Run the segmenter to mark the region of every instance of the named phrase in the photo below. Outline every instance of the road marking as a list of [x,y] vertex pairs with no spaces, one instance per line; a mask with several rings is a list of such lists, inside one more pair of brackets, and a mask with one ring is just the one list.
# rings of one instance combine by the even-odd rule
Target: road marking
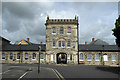
[[58,79],[65,80],[63,76],[55,69],[54,70],[60,78]]
[[0,74],[4,74],[10,71],[11,70],[7,70],[7,71],[0,73]]
[[58,78],[60,80],[60,77],[56,74],[55,70],[51,68],[54,72]]
[[17,80],[19,80],[25,76],[28,72],[26,72]]

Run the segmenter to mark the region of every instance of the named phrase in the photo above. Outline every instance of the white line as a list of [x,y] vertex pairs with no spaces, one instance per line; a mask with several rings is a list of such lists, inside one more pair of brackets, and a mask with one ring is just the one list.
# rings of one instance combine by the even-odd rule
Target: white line
[[26,72],[17,80],[19,80],[25,76],[28,72]]
[[11,70],[7,70],[7,71],[0,73],[1,74],[3,74],[10,71]]

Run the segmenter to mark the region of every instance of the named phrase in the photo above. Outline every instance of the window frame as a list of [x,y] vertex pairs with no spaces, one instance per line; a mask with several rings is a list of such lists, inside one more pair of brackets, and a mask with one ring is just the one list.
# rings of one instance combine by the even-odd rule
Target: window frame
[[59,32],[60,30],[59,34],[62,34],[60,35],[64,34],[64,28],[62,27],[60,27],[60,28]]
[[[32,55],[32,60],[36,60],[36,53],[34,53]],[[35,54],[35,58],[34,59],[34,54]]]
[[[96,56],[95,59],[96,61],[100,61],[100,54],[98,53],[94,56]],[[99,59],[98,57],[99,55]]]
[[[116,61],[116,55],[114,54],[112,54],[112,61]],[[114,56],[114,57],[113,58],[113,56]]]
[[[17,58],[16,56],[17,60],[18,60],[20,60],[20,53],[18,53],[17,54]],[[19,54],[19,59],[18,58],[18,54]]]
[[52,27],[52,34],[54,34],[55,36],[56,32],[56,27]]
[[40,54],[40,59],[43,60],[44,58],[43,53]]
[[[67,27],[67,32],[68,35],[71,34],[71,28],[72,27]],[[70,33],[68,30],[70,28]]]
[[[69,39],[67,42],[67,47],[70,48],[71,46],[71,41]],[[69,46],[68,44],[69,42]]]
[[13,58],[13,53],[10,53],[9,58],[11,61]]
[[[24,59],[27,60],[28,60],[28,53],[25,53],[25,55]],[[27,54],[27,58],[26,56]]]
[[61,44],[62,48],[65,48],[65,41],[61,41],[62,43]]
[[72,54],[70,54],[70,61],[72,61]]
[[92,54],[88,53],[87,57],[87,61],[92,61]]
[[[80,53],[80,61],[84,61],[84,56],[83,53]],[[82,54],[82,57],[81,57],[81,54]],[[82,58],[82,59],[81,59]]]
[[56,46],[56,41],[54,39],[52,45],[54,49]]
[[[2,54],[1,59],[4,60],[6,60],[5,59],[5,53],[3,53]],[[4,59],[3,58],[3,54],[4,54]]]

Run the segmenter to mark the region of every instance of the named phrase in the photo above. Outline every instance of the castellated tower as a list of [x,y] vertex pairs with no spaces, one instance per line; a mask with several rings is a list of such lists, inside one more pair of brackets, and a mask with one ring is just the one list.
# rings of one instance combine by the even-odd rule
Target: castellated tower
[[73,64],[73,63],[75,64],[76,63],[77,65],[78,61],[78,20],[76,16],[75,15],[75,19],[49,19],[49,16],[47,16],[47,19],[45,24],[46,26],[46,59],[45,57],[46,63],[52,63],[61,64],[59,63],[66,64]]

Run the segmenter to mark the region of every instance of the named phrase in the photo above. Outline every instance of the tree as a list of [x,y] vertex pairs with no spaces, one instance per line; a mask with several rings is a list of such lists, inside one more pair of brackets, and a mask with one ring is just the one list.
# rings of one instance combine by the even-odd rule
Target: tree
[[113,34],[116,38],[116,43],[118,46],[119,48],[120,46],[120,14],[117,20],[116,18],[115,28],[113,30],[112,28]]

